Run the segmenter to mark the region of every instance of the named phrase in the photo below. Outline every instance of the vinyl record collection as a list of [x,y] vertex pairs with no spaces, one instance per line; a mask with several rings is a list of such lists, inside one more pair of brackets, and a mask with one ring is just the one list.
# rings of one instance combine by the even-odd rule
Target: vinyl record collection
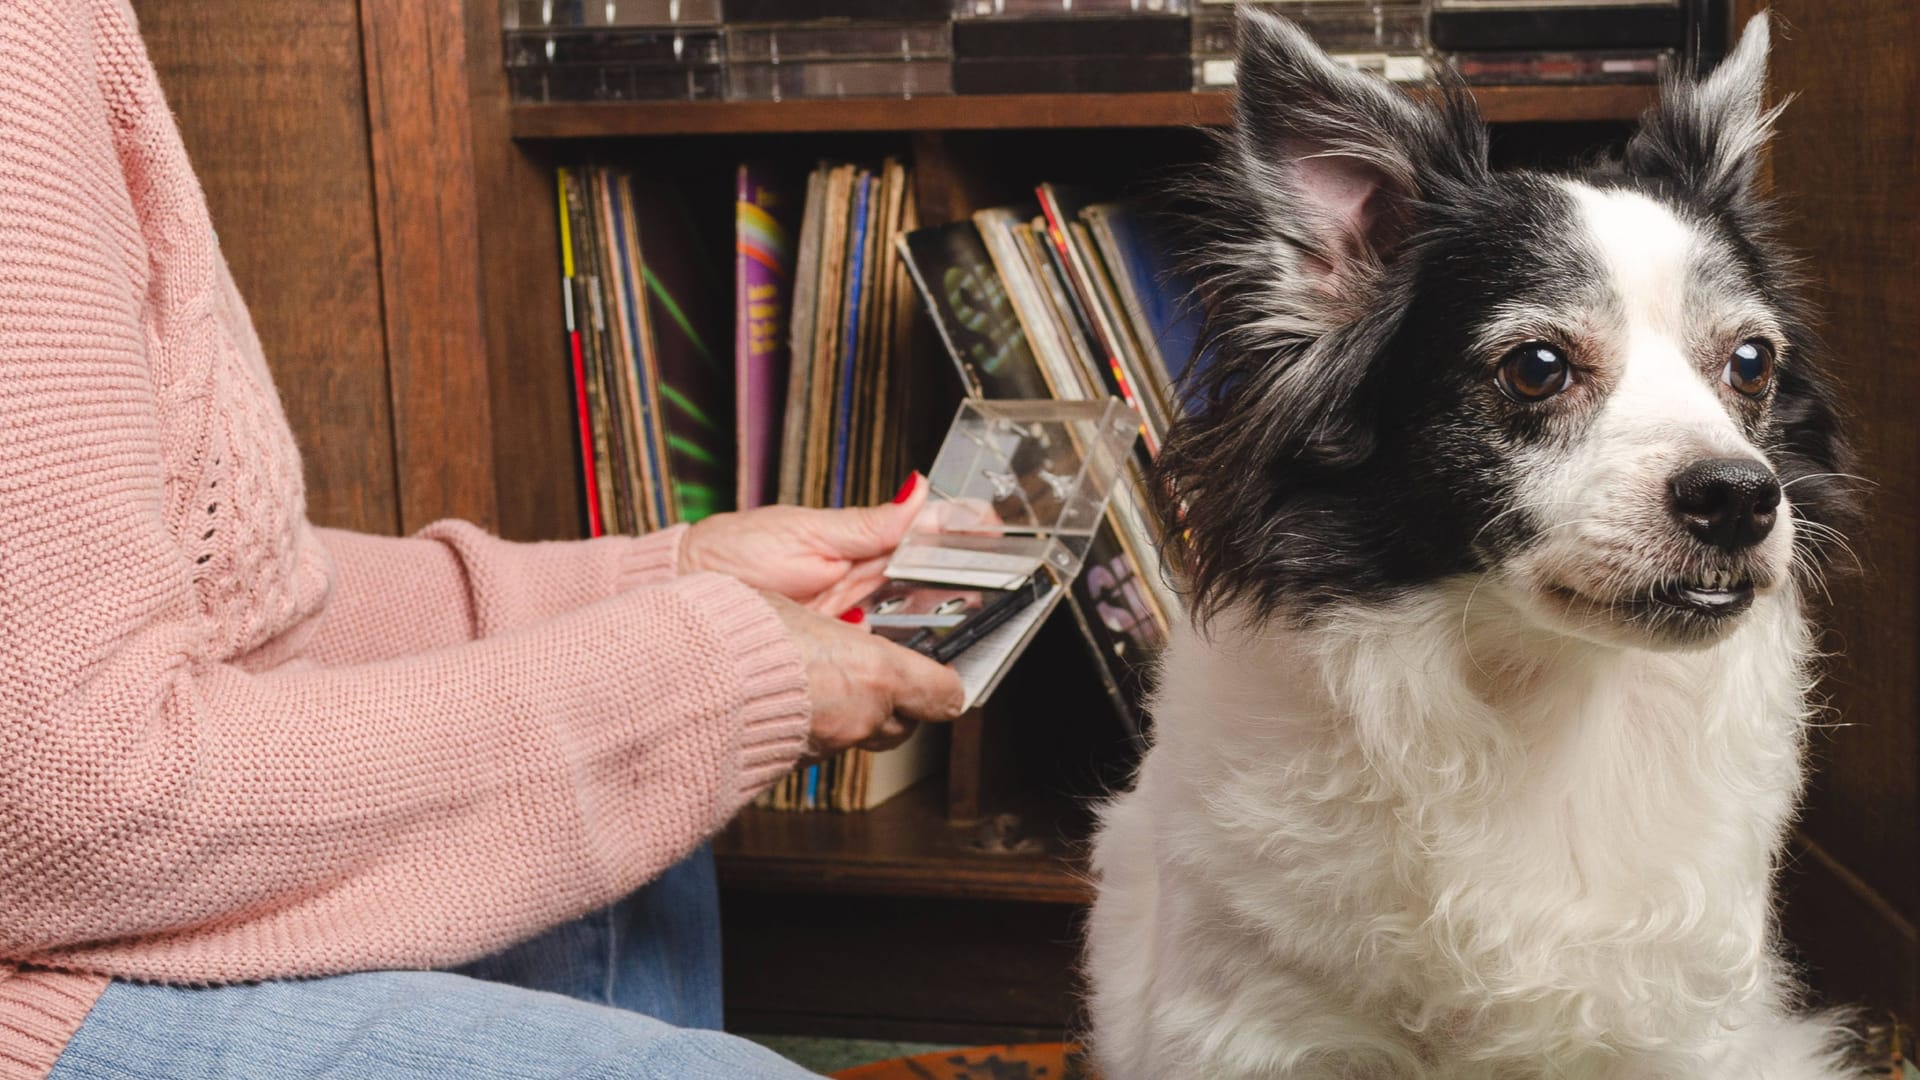
[[717,331],[724,326],[718,304],[727,291],[671,187],[615,168],[588,167],[558,170],[563,296],[579,426],[579,442],[589,534],[646,532],[729,508],[734,500],[733,445],[728,415],[730,375]]
[[[913,297],[895,242],[917,225],[909,168],[891,158],[871,168],[850,164],[821,164],[803,177],[752,164],[739,167],[736,194],[736,426],[739,436],[738,502],[745,508],[770,502],[827,508],[883,502],[914,466],[906,460],[903,426],[914,370],[908,361]],[[859,810],[878,805],[937,767],[939,744],[931,734],[917,734],[907,744],[880,755],[858,748],[792,774],[761,797],[760,805],[782,810]]]
[[[1031,204],[994,208],[941,228],[918,229],[910,168],[891,158],[872,166],[824,163],[808,172],[749,162],[735,174],[733,288],[728,290],[683,199],[669,185],[622,169],[592,164],[557,170],[565,304],[589,531],[637,533],[729,508],[779,503],[826,507],[881,503],[917,465],[906,451],[906,420],[916,395],[960,392],[983,398],[1123,399],[1140,414],[1143,439],[1067,602],[1122,723],[1139,732],[1144,668],[1164,640],[1179,603],[1158,571],[1156,531],[1147,511],[1146,469],[1179,407],[1174,390],[1195,348],[1197,330],[1163,246],[1134,207],[1043,184]],[[854,810],[873,806],[938,767],[938,743],[919,737],[885,755],[856,751],[796,773],[764,796],[772,808]],[[721,353],[728,294],[734,297],[732,362]],[[931,325],[916,362],[914,325]]]
[[[969,94],[1133,92],[1219,89],[1233,84],[1234,0],[502,0],[506,63],[514,100],[529,103],[658,100],[769,100]],[[1423,81],[1439,58],[1454,63],[1470,83],[1595,83],[1652,80],[1677,63],[1708,67],[1724,49],[1728,0],[1245,0],[1296,21],[1338,58],[1394,81]]]

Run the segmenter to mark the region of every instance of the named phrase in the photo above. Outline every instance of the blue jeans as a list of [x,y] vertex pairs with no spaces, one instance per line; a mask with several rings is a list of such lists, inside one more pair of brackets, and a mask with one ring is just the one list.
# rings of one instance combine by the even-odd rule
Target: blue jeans
[[719,928],[711,852],[703,849],[624,901],[453,972],[380,972],[198,989],[112,982],[56,1064],[51,1080],[186,1080],[283,1077],[540,1080],[562,1077],[659,1080],[789,1080],[814,1076],[753,1043],[720,1033]]

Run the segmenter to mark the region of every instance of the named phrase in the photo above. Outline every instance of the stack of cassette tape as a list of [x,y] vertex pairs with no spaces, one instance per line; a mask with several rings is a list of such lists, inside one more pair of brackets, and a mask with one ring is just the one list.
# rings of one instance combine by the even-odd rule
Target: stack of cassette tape
[[1190,89],[1192,25],[1189,0],[954,0],[954,91],[963,94],[1183,91]]
[[909,97],[952,93],[952,31],[947,0],[728,0],[726,39],[729,98],[744,100],[775,100],[832,97]]
[[[1420,82],[1431,74],[1424,0],[1250,0],[1261,8],[1294,20],[1337,59],[1395,82]],[[1233,85],[1235,69],[1235,0],[1197,0],[1194,18],[1192,73],[1194,89],[1219,89]]]
[[[1717,24],[1719,38],[1725,35],[1724,0],[1538,0],[1434,0],[1431,30],[1436,45],[1447,50],[1456,68],[1469,83],[1521,84],[1654,82],[1681,59],[1691,39],[1698,43],[1713,38],[1710,28]],[[1696,61],[1710,61],[1712,57],[1696,56]]]
[[523,103],[718,99],[726,85],[721,32],[721,0],[502,0],[505,55],[512,99]]

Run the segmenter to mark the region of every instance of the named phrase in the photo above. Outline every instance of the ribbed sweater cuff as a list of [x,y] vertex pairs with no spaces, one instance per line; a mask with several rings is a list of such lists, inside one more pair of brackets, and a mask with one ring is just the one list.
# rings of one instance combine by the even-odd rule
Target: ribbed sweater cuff
[[0,1080],[41,1080],[46,1077],[110,980],[107,976],[28,969],[0,977]]
[[729,644],[739,682],[742,720],[737,753],[736,804],[728,814],[793,767],[805,749],[811,716],[803,658],[773,608],[755,591],[732,578],[716,575],[700,575],[701,580],[687,585],[688,594],[709,613],[721,638]]
[[623,547],[616,558],[615,593],[624,592],[634,588],[662,583],[678,575],[683,542],[688,530],[687,525],[677,525],[636,538],[623,538],[618,541]]

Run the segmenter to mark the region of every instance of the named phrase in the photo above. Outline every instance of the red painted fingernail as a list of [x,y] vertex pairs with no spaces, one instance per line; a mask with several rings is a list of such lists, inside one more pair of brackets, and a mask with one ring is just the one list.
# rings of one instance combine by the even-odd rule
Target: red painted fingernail
[[848,609],[840,614],[838,618],[842,621],[852,624],[858,624],[864,621],[865,615],[864,610],[857,606]]
[[891,500],[893,504],[902,504],[908,500],[917,486],[919,474],[915,471],[905,480]]

